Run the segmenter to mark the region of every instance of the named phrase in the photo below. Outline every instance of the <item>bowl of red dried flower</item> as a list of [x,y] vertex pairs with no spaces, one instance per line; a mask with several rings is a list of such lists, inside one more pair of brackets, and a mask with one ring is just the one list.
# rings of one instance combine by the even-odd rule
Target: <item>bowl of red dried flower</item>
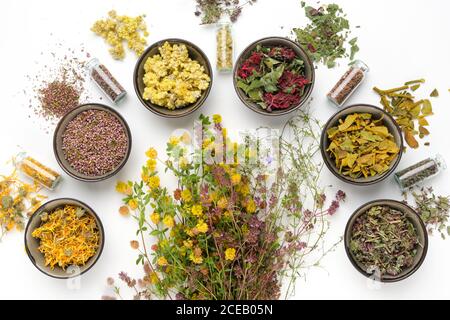
[[280,37],[268,37],[256,41],[249,45],[239,56],[234,69],[234,87],[239,98],[248,108],[260,114],[275,116],[283,115],[294,111],[302,107],[307,101],[313,90],[315,79],[315,73],[313,64],[308,55],[299,45],[288,39]]

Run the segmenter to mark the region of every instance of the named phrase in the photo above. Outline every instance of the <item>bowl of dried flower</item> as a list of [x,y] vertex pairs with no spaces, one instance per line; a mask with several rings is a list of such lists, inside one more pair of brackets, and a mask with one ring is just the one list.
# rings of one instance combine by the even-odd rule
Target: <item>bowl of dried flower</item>
[[205,102],[210,92],[212,84],[213,76],[211,65],[207,56],[199,47],[188,41],[180,39],[166,39],[157,42],[152,45],[145,51],[136,64],[133,78],[135,91],[141,103],[149,110],[157,115],[169,118],[176,118],[185,116],[194,112],[200,108]]
[[375,184],[382,181],[392,174],[401,160],[403,149],[403,141],[401,131],[394,119],[386,111],[371,105],[359,104],[347,107],[339,111],[331,117],[324,127],[321,137],[321,153],[327,167],[334,175],[343,181],[351,184],[365,186]]
[[130,155],[132,142],[131,132],[128,125],[123,117],[116,110],[104,105],[91,103],[80,106],[65,115],[58,124],[55,130],[53,141],[53,146],[56,159],[63,170],[70,176],[78,180],[86,182],[97,182],[110,178],[119,172],[125,165]]
[[365,276],[380,282],[396,282],[406,279],[419,269],[426,257],[428,245],[428,237],[426,228],[420,216],[410,207],[404,203],[393,200],[376,200],[363,205],[351,216],[346,226],[344,240],[346,253],[354,267]]
[[314,66],[307,53],[296,43],[286,38],[278,37],[268,37],[256,41],[251,44],[240,54],[235,65],[233,74],[234,88],[240,100],[250,109],[260,114],[272,116],[278,116],[290,113],[302,107],[308,100],[312,92],[315,81],[315,75]]
[[104,229],[101,221],[97,214],[87,204],[74,199],[64,198],[50,201],[39,207],[30,218],[25,230],[25,249],[34,266],[48,276],[59,279],[66,279],[76,277],[90,270],[98,260],[101,255],[104,245]]

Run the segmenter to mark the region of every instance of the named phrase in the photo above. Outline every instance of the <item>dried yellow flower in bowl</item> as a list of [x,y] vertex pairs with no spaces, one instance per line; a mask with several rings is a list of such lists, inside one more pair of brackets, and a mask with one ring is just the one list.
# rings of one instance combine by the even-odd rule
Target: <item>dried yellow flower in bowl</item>
[[187,41],[179,39],[168,39],[156,43],[147,49],[136,65],[134,80],[136,92],[142,103],[151,111],[159,115],[170,117],[176,117],[183,116],[196,110],[204,103],[210,91],[212,80],[212,70],[208,59],[204,53],[195,45]]
[[38,209],[29,220],[25,233],[25,244],[27,253],[35,266],[44,273],[55,278],[64,279],[77,276],[87,271],[96,263],[103,249],[104,237],[103,227],[99,218],[92,209],[80,201],[72,199],[56,199],[45,204]]

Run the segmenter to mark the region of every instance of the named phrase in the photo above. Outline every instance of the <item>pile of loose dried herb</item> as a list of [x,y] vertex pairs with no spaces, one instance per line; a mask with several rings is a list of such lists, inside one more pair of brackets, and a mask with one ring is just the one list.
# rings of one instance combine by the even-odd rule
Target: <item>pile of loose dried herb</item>
[[[321,62],[329,68],[333,68],[336,64],[337,59],[348,57],[353,60],[355,55],[359,50],[357,43],[357,38],[348,40],[350,33],[350,24],[341,8],[336,4],[324,5],[318,8],[307,6],[302,0],[302,7],[304,8],[306,17],[312,21],[304,28],[294,28],[293,32],[296,37],[296,41],[307,51],[315,62]],[[347,43],[350,47],[350,49],[347,48]]]
[[242,3],[240,0],[196,0],[197,6],[195,13],[196,16],[201,17],[201,24],[211,24],[216,23],[224,16],[229,16],[231,22],[236,22],[242,12],[243,7],[248,4],[253,5],[257,0],[247,0]]
[[388,170],[390,165],[397,157],[400,150],[386,126],[381,123],[382,119],[373,119],[371,114],[363,113],[357,113],[346,116],[345,120],[340,119],[338,126],[330,128],[327,132],[330,143],[327,150],[335,161],[336,166],[341,173],[352,178],[369,177],[384,173]]
[[16,171],[15,170],[8,176],[0,175],[0,241],[6,233],[11,231],[15,228],[20,231],[24,229],[27,218],[31,214],[41,205],[42,200],[44,200],[45,196],[39,194],[40,188],[37,184],[27,184],[19,179]]
[[[402,86],[392,89],[384,90],[374,87],[374,91],[380,95],[383,108],[394,117],[397,123],[401,128],[404,134],[405,140],[409,147],[415,149],[419,148],[419,143],[416,138],[418,136],[422,139],[430,134],[429,130],[427,128],[429,124],[426,117],[433,115],[433,111],[431,101],[427,99],[416,100],[414,93],[426,80],[422,79],[407,82]],[[426,142],[425,145],[428,146],[430,142]],[[432,93],[432,97],[436,95],[436,93]],[[418,128],[416,125],[417,121]]]
[[366,270],[377,268],[382,276],[386,275],[395,276],[399,275],[402,271],[412,266],[420,244],[417,232],[414,226],[404,213],[388,206],[375,206],[370,209],[364,214],[357,218],[351,230],[351,235],[350,250],[355,260],[362,264]]
[[446,235],[450,236],[450,227],[449,223],[450,209],[450,196],[446,196],[436,195],[431,187],[427,187],[429,188],[413,189],[408,192],[404,193],[405,201],[406,203],[409,196],[412,196],[414,203],[410,205],[415,208],[416,212],[419,214],[427,228],[428,232],[431,234],[435,231],[439,232],[444,240]]

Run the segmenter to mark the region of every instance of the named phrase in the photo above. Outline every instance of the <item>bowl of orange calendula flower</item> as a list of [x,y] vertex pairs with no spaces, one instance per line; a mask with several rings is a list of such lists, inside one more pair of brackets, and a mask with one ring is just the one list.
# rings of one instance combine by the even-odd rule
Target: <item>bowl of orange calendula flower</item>
[[212,83],[212,69],[209,60],[203,51],[199,47],[188,41],[180,39],[167,39],[155,43],[146,50],[137,62],[134,73],[134,85],[136,93],[140,101],[147,109],[156,114],[164,117],[173,118],[182,117],[192,113],[201,107],[205,102],[211,89]]
[[89,206],[82,202],[74,199],[65,198],[49,201],[36,210],[29,220],[25,232],[25,246],[27,254],[36,268],[48,276],[59,279],[66,279],[76,277],[90,270],[98,260],[102,252],[104,244],[104,229],[100,219],[94,211]]

